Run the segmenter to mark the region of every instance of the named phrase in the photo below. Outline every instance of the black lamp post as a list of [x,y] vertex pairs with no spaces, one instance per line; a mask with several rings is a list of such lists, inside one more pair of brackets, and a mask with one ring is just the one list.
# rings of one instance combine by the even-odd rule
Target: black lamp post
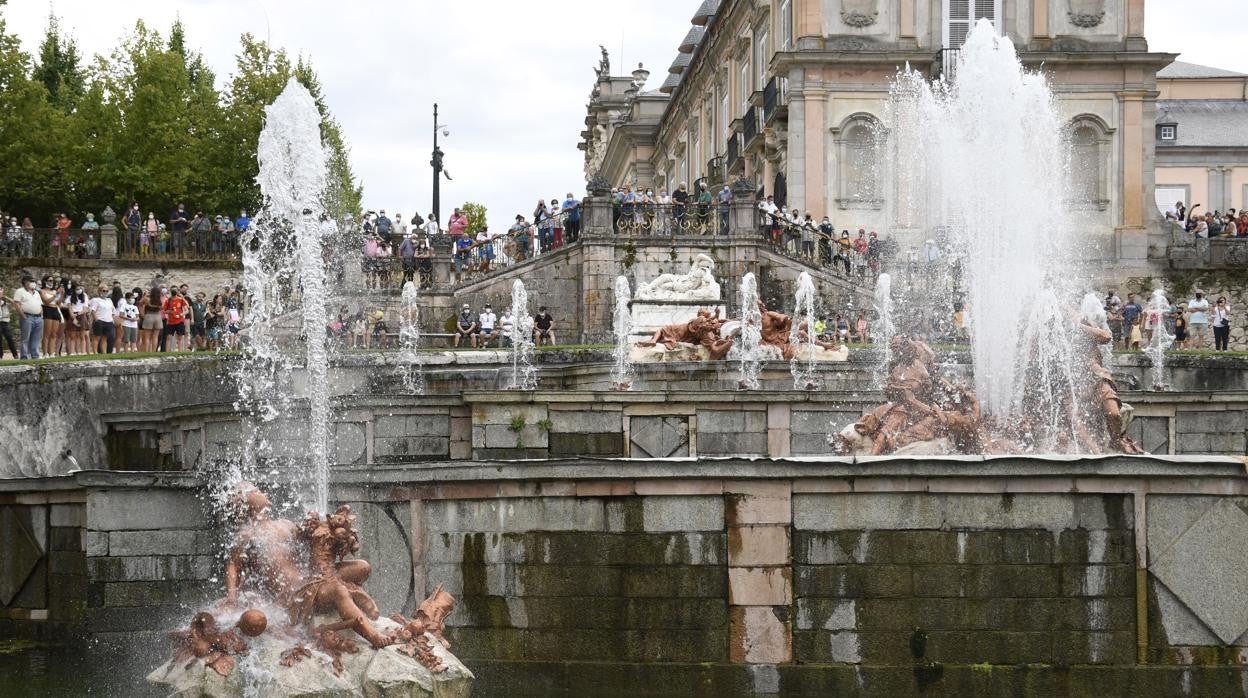
[[[433,138],[433,148],[431,164],[433,169],[432,206],[433,217],[441,224],[440,209],[440,181],[444,171],[443,164],[443,154],[438,145],[439,126],[438,119],[438,106],[435,102],[434,107]],[[451,179],[448,173],[447,180]]]

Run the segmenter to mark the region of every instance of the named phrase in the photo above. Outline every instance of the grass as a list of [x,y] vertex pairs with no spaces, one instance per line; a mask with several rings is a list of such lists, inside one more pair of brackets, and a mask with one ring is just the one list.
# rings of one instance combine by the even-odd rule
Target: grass
[[180,352],[146,352],[103,354],[90,354],[46,357],[37,359],[12,359],[0,360],[0,366],[57,364],[83,362],[110,361],[170,357],[202,357],[238,354],[236,350],[223,350],[219,352],[192,352],[188,351]]

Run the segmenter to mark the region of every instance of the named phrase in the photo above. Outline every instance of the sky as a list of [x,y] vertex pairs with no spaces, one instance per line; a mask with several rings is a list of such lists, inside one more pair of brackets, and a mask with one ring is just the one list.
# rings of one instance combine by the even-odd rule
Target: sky
[[[567,192],[584,193],[583,155],[577,148],[602,44],[609,50],[613,74],[626,74],[642,61],[651,72],[646,90],[660,86],[701,0],[629,0],[625,4],[595,0],[440,0],[55,0],[10,0],[2,9],[10,31],[21,37],[25,50],[35,54],[53,8],[86,57],[107,52],[138,18],[165,32],[178,16],[186,26],[188,45],[200,50],[222,84],[233,69],[238,37],[244,30],[312,60],[328,100],[350,146],[353,167],[364,186],[365,208],[405,214],[431,212],[432,105],[435,101],[451,136],[439,139],[451,177],[442,187],[443,224],[452,207],[469,200],[487,205],[491,226],[506,228],[516,213],[530,216],[538,198],[562,198]],[[1146,0],[1146,33],[1152,50],[1183,54],[1182,60],[1248,73],[1248,8],[1243,0]]]

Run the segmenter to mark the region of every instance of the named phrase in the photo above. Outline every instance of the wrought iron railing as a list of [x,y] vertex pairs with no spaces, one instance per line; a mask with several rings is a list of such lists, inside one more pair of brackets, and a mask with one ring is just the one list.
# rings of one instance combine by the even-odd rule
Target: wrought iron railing
[[668,204],[641,202],[621,205],[616,213],[615,228],[618,235],[633,237],[674,237],[684,235],[719,235],[728,233],[730,204],[713,198],[710,202],[698,202],[695,198],[684,204],[675,202]]
[[763,90],[763,122],[769,125],[776,117],[785,115],[788,100],[787,79],[783,77],[772,77]]
[[794,221],[782,214],[775,215],[764,213],[759,218],[760,234],[773,250],[788,257],[828,270],[839,276],[864,280],[874,279],[880,271],[883,262],[885,244],[878,240],[873,246],[867,241],[838,237],[835,232],[829,234],[817,227]]
[[756,107],[750,107],[745,114],[743,118],[742,136],[743,144],[743,149],[748,150],[751,146],[755,138],[759,135],[758,112]]
[[98,229],[91,230],[73,229],[63,230],[11,227],[4,228],[0,237],[0,256],[6,257],[88,259],[99,258],[100,235]]
[[740,135],[734,132],[729,135],[727,143],[725,160],[727,169],[731,171],[740,158]]
[[943,78],[948,83],[953,83],[956,77],[958,59],[960,52],[960,48],[943,48],[940,53],[938,75]]

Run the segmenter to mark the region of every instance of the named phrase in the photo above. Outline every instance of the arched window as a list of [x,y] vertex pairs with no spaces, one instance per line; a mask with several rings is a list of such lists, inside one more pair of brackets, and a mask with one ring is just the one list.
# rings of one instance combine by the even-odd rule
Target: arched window
[[1108,191],[1108,176],[1112,129],[1107,128],[1100,119],[1089,115],[1074,118],[1070,128],[1070,176],[1068,196],[1068,202],[1075,210],[1106,210],[1109,204]]
[[883,199],[880,175],[880,147],[881,135],[878,121],[871,115],[859,114],[851,117],[839,128],[833,130],[834,142],[837,149],[838,179],[836,203],[840,209],[881,209]]

